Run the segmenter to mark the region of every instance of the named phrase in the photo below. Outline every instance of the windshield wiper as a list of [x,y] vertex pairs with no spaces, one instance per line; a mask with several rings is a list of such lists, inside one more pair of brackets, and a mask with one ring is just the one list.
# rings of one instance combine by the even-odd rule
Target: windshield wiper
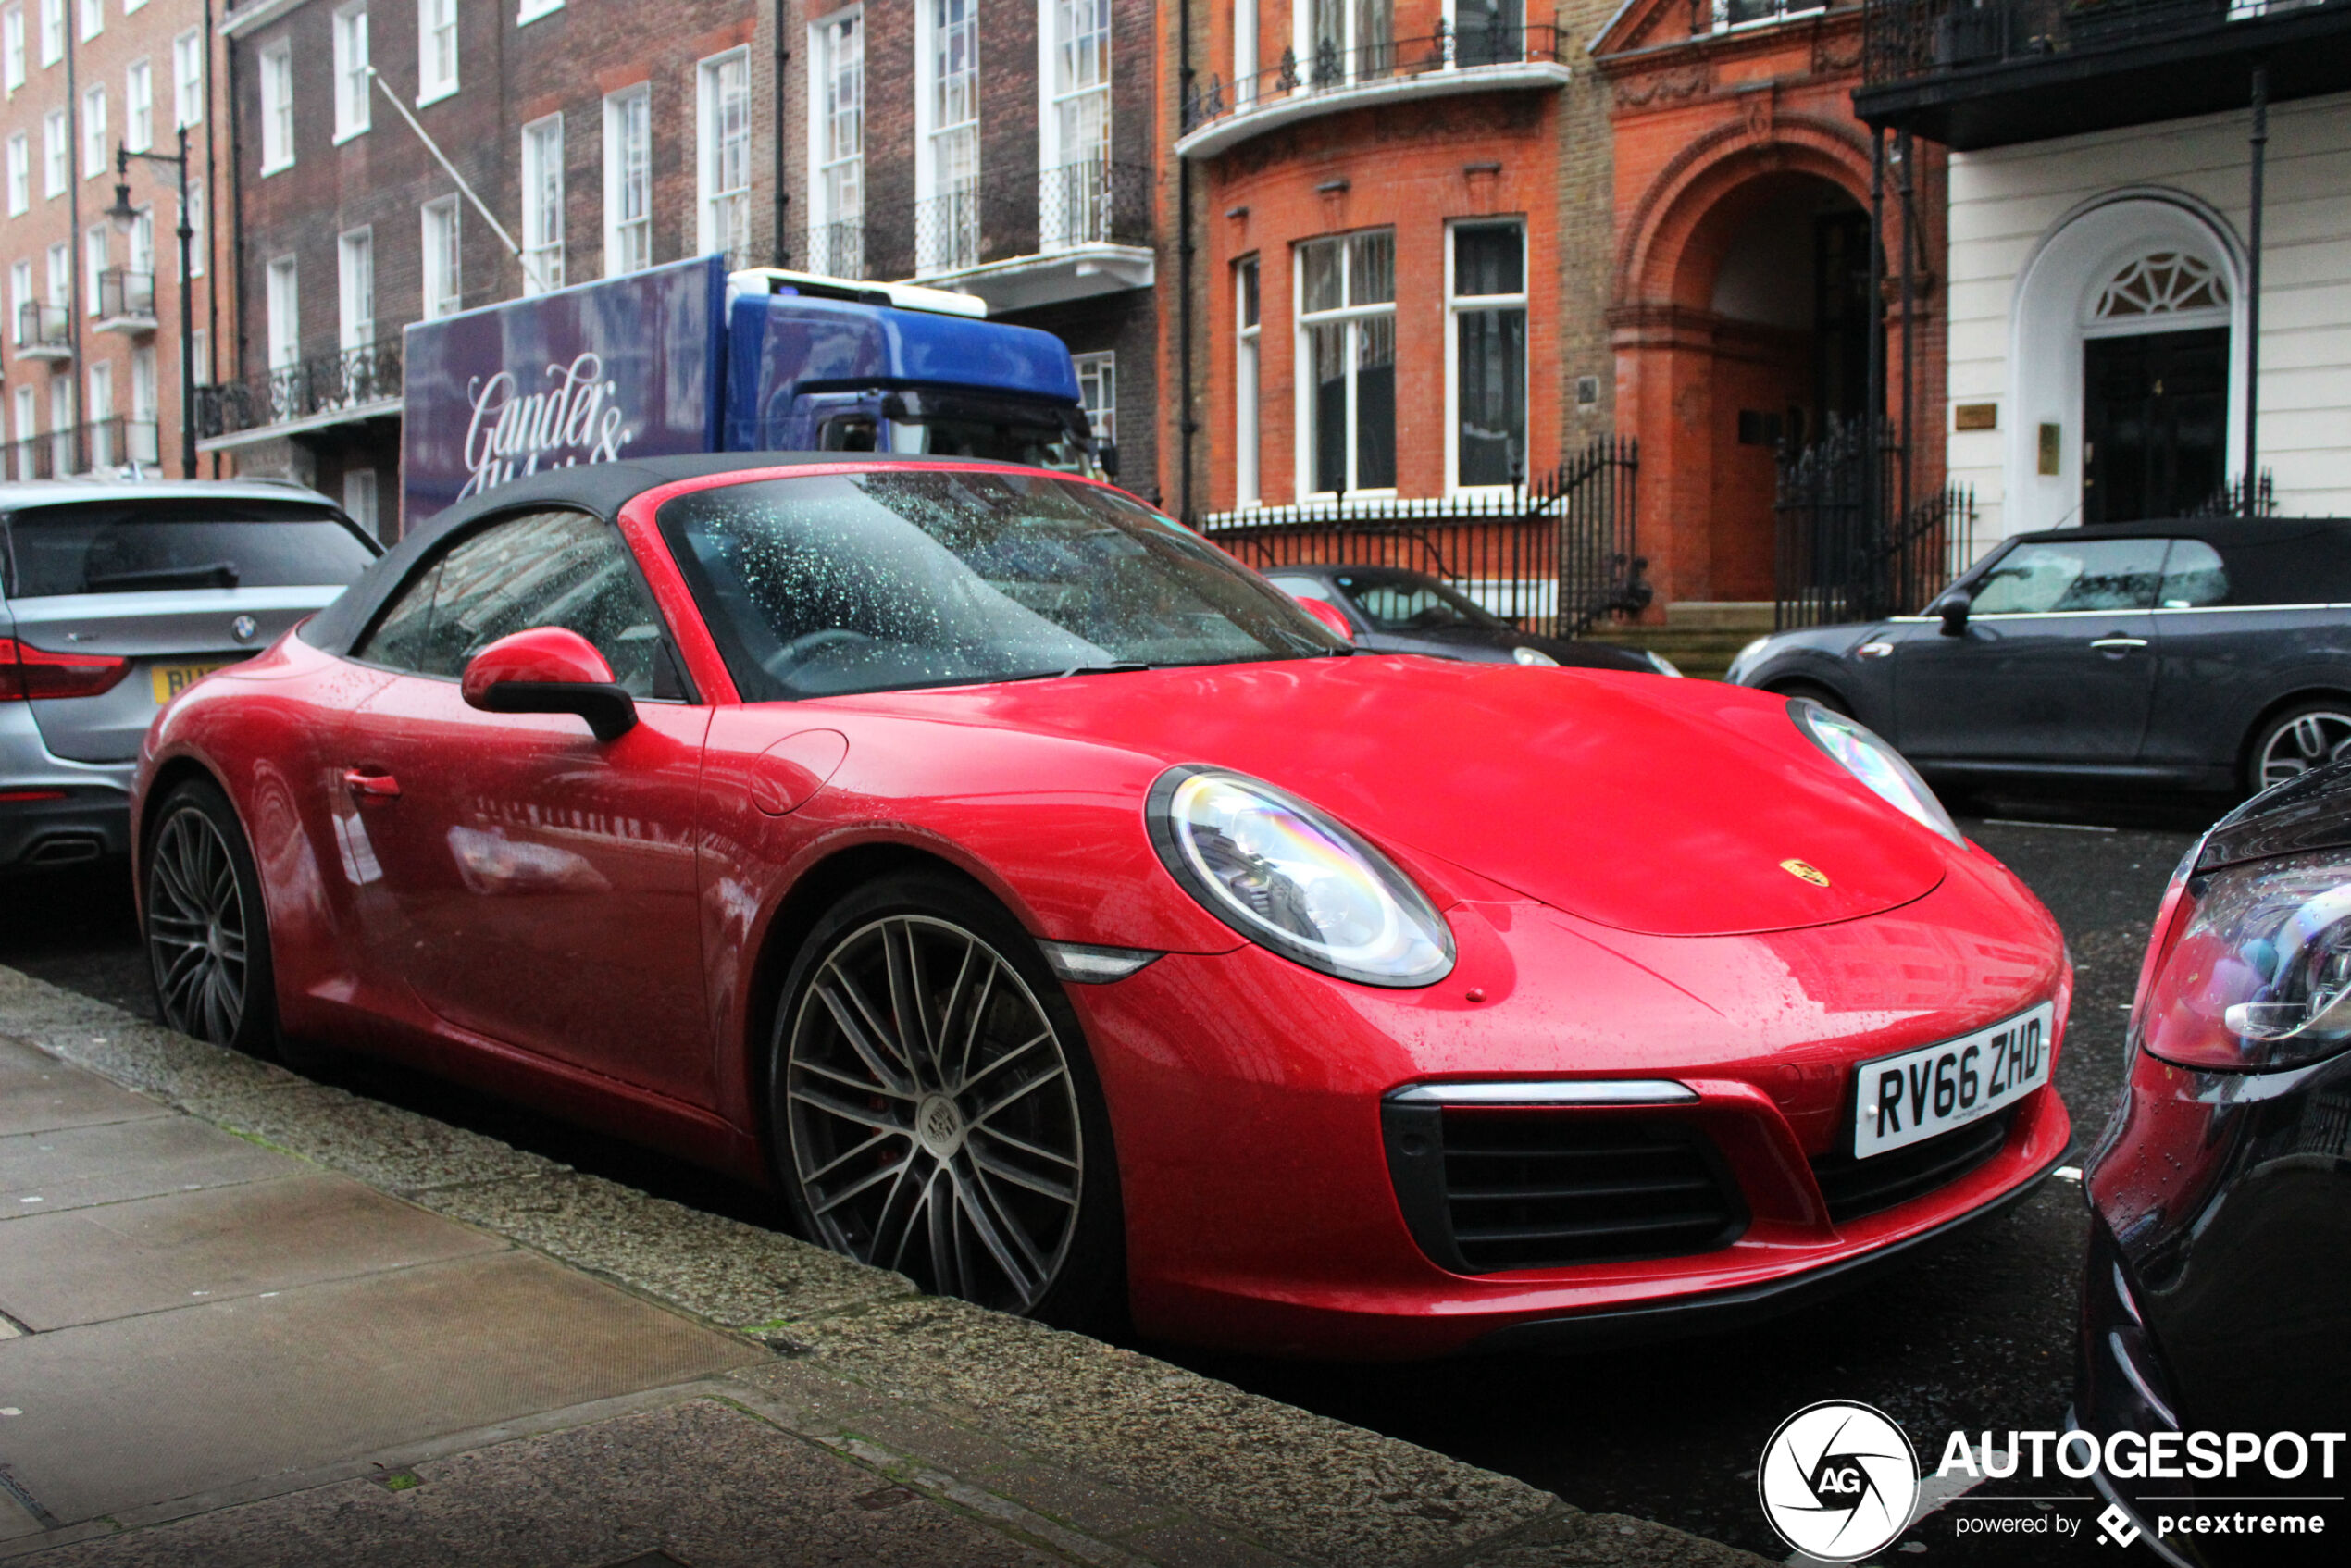
[[233,562],[221,561],[205,565],[100,574],[85,577],[83,590],[89,592],[120,591],[155,589],[213,587],[234,590],[242,577]]
[[991,683],[1004,683],[1065,678],[1083,673],[1108,673],[1142,671],[1154,667],[1147,663],[1135,661],[1121,661],[1103,663],[1083,663],[1058,669],[1049,669],[995,678]]

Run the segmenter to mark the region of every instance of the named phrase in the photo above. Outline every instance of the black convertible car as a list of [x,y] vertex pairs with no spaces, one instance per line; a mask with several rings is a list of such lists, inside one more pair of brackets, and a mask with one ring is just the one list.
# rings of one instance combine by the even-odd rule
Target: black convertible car
[[2094,1217],[2084,1281],[2073,1423],[2098,1439],[2105,1462],[2095,1481],[2169,1564],[2342,1562],[2351,1512],[2341,1500],[2351,1459],[2351,765],[2308,773],[2248,803],[2212,829],[2178,867],[2158,913],[2131,1019],[2129,1080],[2121,1103],[2084,1172]]
[[1267,568],[1267,579],[1295,598],[1327,604],[1347,620],[1357,646],[1387,653],[1413,653],[1462,661],[1566,666],[1655,673],[1676,677],[1682,673],[1661,654],[1613,644],[1548,637],[1521,630],[1453,587],[1426,573],[1394,567],[1308,564]]
[[1946,786],[2060,778],[2249,793],[2351,753],[2351,520],[2224,519],[2078,528],[2015,536],[1970,571],[1922,616],[1781,632],[1749,644],[1730,667],[1731,681],[1817,700],[1851,715],[1893,741],[1920,770]]

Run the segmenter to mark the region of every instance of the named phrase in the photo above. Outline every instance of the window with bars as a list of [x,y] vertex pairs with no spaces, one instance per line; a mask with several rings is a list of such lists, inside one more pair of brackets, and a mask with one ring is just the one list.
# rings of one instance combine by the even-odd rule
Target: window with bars
[[565,181],[562,115],[557,114],[529,124],[522,131],[523,216],[523,292],[529,295],[559,289],[564,285]]
[[1524,225],[1511,221],[1455,224],[1450,236],[1449,307],[1452,330],[1451,386],[1455,433],[1451,450],[1452,484],[1460,489],[1521,483],[1526,473],[1527,305]]
[[609,95],[604,101],[605,273],[609,278],[641,269],[652,264],[650,213],[651,181],[650,89],[641,84]]
[[927,209],[918,219],[919,262],[925,271],[962,269],[977,265],[980,252],[977,0],[924,0],[930,24],[926,69],[928,80],[928,125],[924,156],[929,188]]
[[1235,505],[1253,505],[1261,500],[1260,458],[1261,431],[1260,402],[1261,280],[1259,257],[1250,256],[1235,265],[1235,288],[1237,358],[1235,412]]
[[699,69],[699,245],[702,252],[724,251],[735,267],[750,262],[751,165],[749,52],[740,49],[701,62]]
[[418,106],[455,93],[458,86],[458,0],[418,0]]
[[1299,246],[1300,355],[1310,374],[1300,379],[1304,492],[1321,494],[1392,490],[1396,484],[1394,232],[1387,228],[1309,242]]
[[865,72],[863,13],[852,10],[822,20],[815,28],[816,114],[811,153],[815,203],[809,246],[809,265],[818,272],[852,279],[864,277],[864,156]]
[[422,298],[420,315],[427,320],[454,314],[461,308],[461,243],[459,199],[453,194],[424,205],[420,212]]

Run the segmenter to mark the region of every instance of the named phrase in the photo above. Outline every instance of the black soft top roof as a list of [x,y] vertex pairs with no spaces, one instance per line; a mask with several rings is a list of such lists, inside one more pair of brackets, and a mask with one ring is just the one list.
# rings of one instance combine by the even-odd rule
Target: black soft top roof
[[2325,517],[2258,517],[2220,516],[2146,520],[2130,523],[2096,523],[2022,533],[2012,537],[2020,542],[2064,542],[2090,538],[2132,536],[2199,539],[2217,543],[2265,543],[2288,541],[2318,534],[2341,534],[2351,530],[2351,519]]
[[894,458],[887,454],[836,453],[732,453],[662,456],[563,467],[529,476],[449,507],[404,537],[361,575],[339,598],[301,628],[305,641],[333,653],[346,653],[417,561],[448,537],[466,530],[488,516],[536,506],[559,505],[587,511],[611,523],[636,496],[676,481],[715,474],[814,465],[868,464],[877,468],[924,467],[1022,467],[1015,465],[972,458]]

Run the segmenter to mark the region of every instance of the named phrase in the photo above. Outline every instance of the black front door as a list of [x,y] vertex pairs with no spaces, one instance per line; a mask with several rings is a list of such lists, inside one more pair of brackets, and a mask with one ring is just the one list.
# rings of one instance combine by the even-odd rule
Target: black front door
[[2226,454],[2229,330],[2219,329],[2087,340],[2084,344],[2084,521],[2094,524],[2175,518],[2187,515],[2216,493],[2224,482]]

